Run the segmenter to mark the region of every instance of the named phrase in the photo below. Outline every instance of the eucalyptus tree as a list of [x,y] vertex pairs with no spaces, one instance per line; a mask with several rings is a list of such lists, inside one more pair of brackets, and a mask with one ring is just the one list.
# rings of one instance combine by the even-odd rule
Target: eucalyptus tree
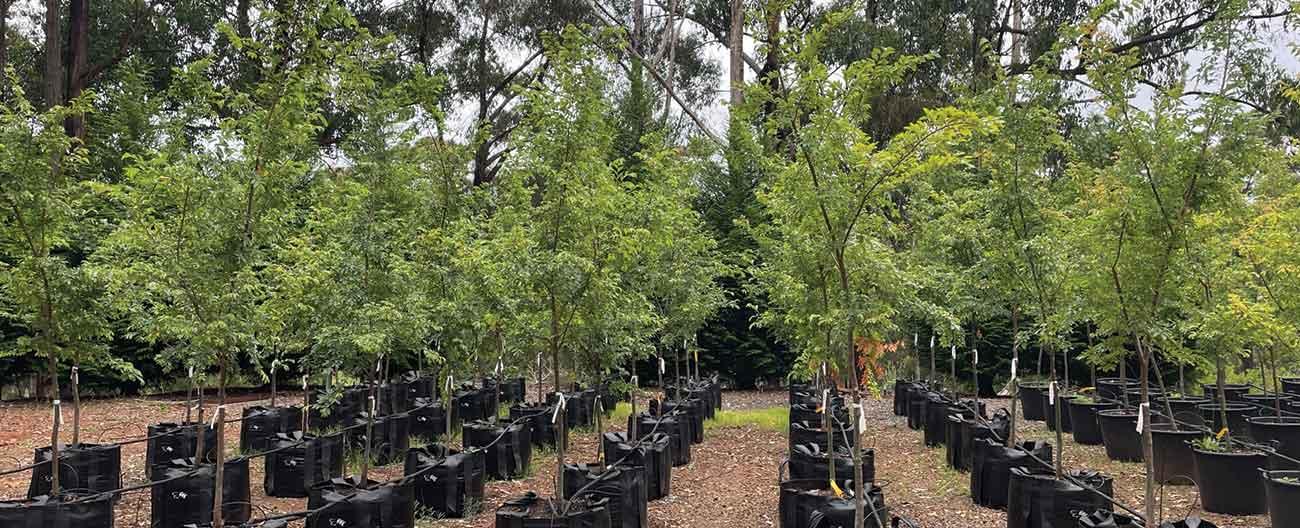
[[[34,353],[46,360],[55,412],[51,432],[51,495],[60,495],[58,463],[61,422],[59,364],[62,359],[73,363],[73,395],[79,401],[76,383],[76,366],[86,363],[104,365],[137,379],[141,376],[132,365],[109,355],[105,343],[112,335],[101,278],[81,262],[80,252],[76,246],[88,219],[95,217],[96,191],[100,186],[92,174],[85,178],[81,173],[86,164],[86,150],[79,141],[66,135],[61,126],[69,117],[85,114],[89,100],[83,98],[39,112],[29,102],[11,74],[6,78],[7,96],[0,108],[0,215],[0,292],[4,292],[0,312],[18,323],[27,332],[0,352],[0,356]],[[79,404],[74,406],[73,444],[79,444]]]
[[[1186,336],[1183,315],[1219,311],[1223,300],[1232,299],[1213,290],[1230,286],[1215,281],[1198,284],[1201,280],[1215,278],[1214,260],[1225,262],[1214,240],[1230,240],[1231,221],[1221,221],[1244,213],[1246,202],[1242,183],[1250,181],[1262,170],[1260,149],[1268,150],[1258,116],[1241,108],[1234,95],[1242,90],[1237,73],[1260,48],[1254,38],[1238,32],[1232,22],[1249,8],[1243,3],[1228,4],[1224,22],[1208,29],[1202,43],[1213,58],[1190,72],[1188,82],[1213,87],[1213,95],[1194,104],[1182,98],[1183,87],[1155,93],[1149,111],[1132,106],[1138,80],[1133,68],[1139,57],[1112,54],[1104,37],[1085,49],[1083,57],[1096,66],[1091,73],[1108,124],[1105,131],[1115,149],[1099,163],[1080,163],[1071,168],[1082,189],[1074,222],[1075,251],[1083,271],[1088,300],[1095,308],[1099,332],[1123,337],[1111,346],[1134,348],[1139,356],[1141,392],[1140,420],[1150,425],[1148,377],[1157,350],[1177,352]],[[1155,519],[1154,486],[1148,478],[1146,492],[1146,518]],[[1214,325],[1202,324],[1190,335],[1204,334],[1211,345],[1232,346],[1232,342],[1213,343]],[[1150,426],[1142,432],[1148,476],[1152,462]],[[1212,350],[1220,358],[1229,350]]]
[[[324,3],[303,11],[311,16],[265,11],[257,22],[266,35],[272,27],[280,38],[260,40],[228,35],[258,67],[259,81],[244,90],[222,89],[209,82],[210,60],[197,61],[178,73],[170,95],[184,104],[160,119],[166,140],[152,155],[135,159],[119,195],[129,215],[103,244],[95,259],[108,271],[115,303],[129,315],[134,329],[151,342],[168,345],[160,359],[172,367],[185,366],[202,371],[215,366],[220,381],[222,405],[217,408],[218,424],[224,423],[224,386],[240,352],[251,352],[258,327],[257,308],[267,293],[267,285],[259,271],[274,245],[282,240],[293,194],[305,184],[317,153],[315,135],[320,127],[320,104],[335,80],[330,64],[351,56],[350,48],[320,39],[321,32],[348,24],[348,17],[335,6]],[[214,522],[220,524],[223,436],[218,435]],[[212,127],[205,133],[194,134],[195,123]]]
[[[772,245],[795,244],[812,249],[806,259],[815,263],[777,272],[802,286],[803,293],[823,289],[822,307],[797,321],[803,336],[827,334],[823,351],[816,359],[840,366],[856,401],[850,416],[861,413],[862,383],[879,384],[869,374],[859,381],[857,354],[858,337],[878,340],[892,328],[902,300],[911,295],[895,262],[895,253],[886,239],[896,228],[888,215],[892,205],[889,193],[909,181],[963,162],[957,146],[978,132],[996,130],[998,121],[952,107],[930,111],[889,139],[878,143],[866,130],[872,110],[871,101],[926,61],[927,57],[905,57],[883,49],[835,74],[820,57],[833,23],[810,31],[801,41],[783,52],[794,64],[790,77],[783,80],[785,90],[776,93],[758,86],[745,99],[770,106],[762,127],[775,147],[768,158],[774,177],[758,196],[772,216],[771,224],[758,232]],[[854,442],[855,525],[864,521],[860,442]],[[790,250],[777,250],[788,258],[765,261],[769,268],[792,262]],[[820,338],[798,344],[820,348]]]

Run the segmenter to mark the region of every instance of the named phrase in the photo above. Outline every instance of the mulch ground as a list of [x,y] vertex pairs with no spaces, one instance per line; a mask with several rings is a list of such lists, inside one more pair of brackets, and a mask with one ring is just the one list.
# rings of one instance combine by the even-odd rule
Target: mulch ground
[[[691,465],[672,469],[672,495],[649,505],[650,525],[657,528],[777,527],[777,470],[787,451],[786,433],[751,425],[709,430],[704,444],[694,446]],[[863,444],[876,450],[876,471],[890,508],[928,528],[1001,528],[1006,525],[1005,512],[975,507],[969,499],[969,475],[949,469],[944,460],[944,448],[925,448],[919,431],[908,430],[904,418],[894,417],[890,400],[867,404],[868,429]],[[87,401],[83,409],[83,441],[112,442],[142,437],[148,424],[183,419],[185,402],[128,398]],[[33,450],[48,443],[50,411],[45,403],[0,404],[0,470],[30,463]],[[537,457],[530,477],[515,481],[487,483],[484,511],[468,519],[421,519],[420,527],[488,528],[495,524],[491,509],[508,499],[532,490],[548,496],[555,474],[554,456],[548,452]],[[1130,506],[1141,505],[1143,465],[1108,461],[1101,446],[1077,446],[1066,434],[1064,463],[1067,468],[1089,468],[1114,476],[1117,498]],[[1163,489],[1165,517],[1195,513],[1225,528],[1260,528],[1269,525],[1267,517],[1225,517],[1200,512],[1194,487],[1168,486]],[[254,518],[305,509],[305,499],[281,499],[266,497],[262,489],[263,465],[259,458],[250,463]],[[117,528],[145,528],[149,526],[150,500],[146,490],[126,494],[117,506]],[[729,391],[723,396],[726,409],[757,409],[786,406],[786,392]],[[123,446],[124,485],[144,482],[144,443]],[[595,432],[573,432],[569,462],[594,462],[598,452]],[[0,498],[25,497],[29,476],[23,473],[0,477]],[[1041,422],[1021,423],[1017,426],[1022,438],[1050,440],[1055,436]],[[374,469],[371,479],[382,480],[400,476],[402,467],[398,464]],[[227,406],[231,416],[239,416],[243,407],[267,402],[252,399]],[[227,445],[238,445],[238,426],[232,423],[226,430]],[[989,401],[990,412],[1007,404],[1006,400]],[[65,423],[71,423],[71,409],[65,409]],[[626,425],[616,422],[609,430],[622,430]]]

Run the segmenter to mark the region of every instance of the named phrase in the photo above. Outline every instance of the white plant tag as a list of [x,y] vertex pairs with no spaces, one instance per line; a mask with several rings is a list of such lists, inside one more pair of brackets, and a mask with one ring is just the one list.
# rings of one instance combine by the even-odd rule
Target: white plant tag
[[823,389],[822,407],[822,411],[825,412],[827,411],[829,402],[829,389]]
[[951,359],[955,360],[957,358],[956,347],[957,346],[953,345],[952,346],[950,350]]
[[553,424],[557,423],[557,420],[560,413],[564,408],[566,403],[565,397],[562,392],[557,392],[558,398],[557,405],[552,417],[551,423]]
[[916,333],[914,333],[913,340],[913,347],[916,348],[918,344],[919,335]]
[[194,377],[194,368],[195,367],[191,366],[188,369],[188,378],[193,379]]
[[858,422],[858,431],[861,432],[866,430],[866,420],[865,413],[860,405],[855,404],[854,407],[857,414]]
[[308,391],[308,376],[303,374],[302,379],[302,390],[306,391],[307,389]]
[[78,367],[73,366],[71,370],[71,378],[74,385],[79,385],[79,380]]
[[224,405],[218,405],[213,411],[209,424],[209,428],[214,427],[218,417],[220,413],[225,407]]
[[372,395],[369,398],[371,416],[374,417],[376,414],[377,408],[377,404],[376,400]]
[[663,357],[659,357],[659,368],[660,374],[662,374],[666,373],[666,365]]
[[499,377],[503,369],[503,363],[501,358],[499,357],[498,361],[495,368],[495,374]]
[[61,401],[57,399],[52,401],[53,413],[53,418],[58,424],[63,425],[63,419],[61,405]]
[[979,361],[979,356],[978,349],[976,348],[974,349],[973,350],[973,363],[977,365],[978,365]]
[[935,337],[933,334],[930,338],[929,345],[929,349],[933,349],[935,345]]
[[1049,404],[1055,405],[1056,391],[1056,384],[1054,381],[1049,384]]
[[1013,358],[1011,362],[1011,380],[1015,380],[1017,376],[1018,358]]
[[1143,432],[1144,426],[1144,417],[1147,413],[1149,408],[1149,402],[1140,404],[1138,416],[1136,424],[1136,430],[1139,434]]
[[636,374],[631,377],[631,383],[634,388],[640,387],[639,386],[639,378]]
[[542,370],[542,353],[539,352],[537,355],[537,369],[540,373]]

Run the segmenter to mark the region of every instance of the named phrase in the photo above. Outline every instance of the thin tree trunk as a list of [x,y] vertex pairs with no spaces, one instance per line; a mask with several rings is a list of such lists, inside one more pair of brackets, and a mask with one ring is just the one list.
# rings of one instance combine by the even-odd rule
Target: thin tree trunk
[[212,517],[212,527],[225,527],[223,518],[224,470],[224,456],[225,444],[224,431],[225,427],[226,381],[226,370],[223,362],[219,367],[219,402],[216,412],[215,421],[216,433],[215,468],[215,480],[213,494]]
[[[0,0],[0,72],[2,72],[8,67],[8,41],[7,37],[9,9],[12,0]],[[5,96],[8,92],[8,81],[0,85],[0,96]]]
[[62,43],[61,35],[60,6],[59,0],[46,0],[45,37],[45,108],[52,108],[63,103],[63,76],[61,47]]
[[1015,446],[1017,415],[1018,393],[1019,386],[1017,378],[1019,345],[1019,309],[1018,304],[1013,304],[1012,309],[1012,368],[1010,413],[1009,432],[1006,442],[1006,447],[1011,447]]
[[79,438],[81,407],[79,393],[79,362],[76,362],[72,368],[71,378],[72,384],[72,392],[74,400],[73,421],[73,431],[72,446],[80,446],[80,436]]
[[[1054,416],[1050,417],[1054,422],[1056,444],[1056,450],[1055,471],[1057,479],[1061,479],[1063,475],[1063,448],[1060,406],[1059,395],[1056,390],[1057,377],[1056,356],[1052,351],[1048,353],[1050,366],[1049,383],[1049,391],[1051,396]],[[1040,352],[1046,347],[1040,347]]]
[[[89,32],[89,0],[70,0],[69,5],[70,24],[68,37],[69,51],[69,69],[67,79],[68,86],[67,93],[68,101],[81,96],[85,86],[87,65]],[[86,136],[84,120],[81,116],[69,116],[65,123],[65,131],[69,136],[84,140]]]
[[1139,408],[1139,418],[1144,426],[1141,433],[1144,463],[1146,475],[1145,482],[1145,518],[1154,522],[1158,519],[1155,507],[1155,489],[1152,477],[1154,473],[1152,436],[1150,419],[1149,390],[1149,365],[1150,361],[1149,352],[1141,338],[1137,338],[1136,341],[1139,353],[1141,376],[1141,404]]
[[730,90],[730,101],[733,114],[743,102],[744,70],[743,49],[744,5],[743,0],[730,0],[730,25],[728,34]]

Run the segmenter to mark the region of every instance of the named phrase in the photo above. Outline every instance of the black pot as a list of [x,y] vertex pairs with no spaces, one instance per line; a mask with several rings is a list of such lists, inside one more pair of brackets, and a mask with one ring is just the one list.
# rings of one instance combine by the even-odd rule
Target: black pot
[[1295,396],[1300,396],[1300,377],[1293,377],[1289,378],[1280,378],[1281,384],[1281,389],[1283,393]]
[[978,505],[991,508],[1004,508],[1007,504],[1011,469],[1017,467],[1041,467],[1048,470],[1052,460],[1052,446],[1046,442],[1032,441],[1023,442],[1012,448],[1006,447],[1003,443],[985,439],[974,441],[973,462],[971,472],[971,483],[970,490],[973,502]]
[[1109,403],[1113,405],[1117,404],[1122,401],[1125,391],[1131,388],[1140,386],[1140,381],[1128,378],[1097,378],[1095,387],[1098,398],[1101,403]]
[[[789,422],[800,422],[821,423],[824,419],[822,413],[818,411],[820,404],[815,405],[805,404],[790,405],[789,416]],[[842,400],[837,404],[832,403],[833,417],[841,423],[846,423],[848,420],[848,414],[847,407],[844,406]]]
[[[822,428],[820,423],[792,422],[790,426],[789,437],[789,449],[793,450],[794,446],[811,443],[817,444],[824,451],[830,451],[830,444],[826,429]],[[850,427],[843,428],[835,427],[834,432],[834,445],[853,445],[856,441],[854,428]]]
[[[684,401],[673,400],[662,402],[653,399],[649,403],[650,414],[657,416],[675,416],[681,421],[690,421],[690,444],[702,444],[704,439],[704,424],[707,414],[706,410],[707,405],[702,399],[692,398]],[[817,420],[821,419],[820,413],[813,413]]]
[[[1128,406],[1136,408],[1142,401],[1140,386],[1139,388],[1130,388],[1125,391]],[[1154,408],[1154,402],[1164,397],[1163,392],[1154,387],[1148,387],[1148,397]]]
[[341,476],[344,468],[345,444],[344,434],[321,436],[304,435],[300,430],[289,434],[283,433],[277,434],[271,446],[274,451],[265,456],[264,487],[266,494],[273,497],[307,497],[310,486]]
[[[448,435],[447,428],[447,413],[442,402],[429,398],[415,398],[413,402],[413,409],[408,413],[409,419],[409,435],[431,441]],[[457,424],[452,424],[454,429]]]
[[[156,480],[163,481],[151,487],[151,526],[180,526],[185,524],[207,522],[212,518],[215,487],[215,464],[204,464],[196,466],[193,458],[173,460],[158,467]],[[241,457],[225,461],[223,475],[222,511],[224,520],[239,523],[246,521],[251,517],[249,459]]]
[[1069,402],[1068,408],[1071,415],[1072,435],[1076,443],[1083,445],[1102,445],[1104,440],[1097,416],[1098,412],[1115,408],[1115,404],[1100,402],[1083,402],[1077,398]]
[[495,528],[535,528],[539,527],[562,528],[607,528],[610,524],[610,516],[605,499],[594,500],[589,498],[581,498],[571,501],[544,499],[531,492],[527,492],[522,496],[508,500],[497,509],[495,515]]
[[1262,471],[1262,477],[1265,485],[1267,509],[1272,526],[1281,527],[1300,526],[1300,470],[1286,470],[1284,471]]
[[[516,377],[504,380],[500,385],[500,400],[504,403],[511,403],[524,402],[527,394],[526,381],[524,377]],[[611,401],[606,403],[612,408],[613,402]]]
[[1046,411],[1044,407],[1045,400],[1044,398],[1049,386],[1045,383],[1021,383],[1018,388],[1023,418],[1028,421],[1044,421],[1046,417]]
[[147,426],[148,439],[146,446],[146,475],[152,480],[157,480],[157,470],[175,460],[195,457],[199,431],[204,435],[204,461],[209,462],[215,460],[216,444],[216,431],[208,425],[191,422],[185,424],[169,423],[161,423]]
[[370,444],[370,456],[376,465],[386,465],[402,460],[410,446],[410,416],[404,413],[382,416],[375,419],[372,426],[368,425],[368,416],[364,413],[356,420],[354,428],[350,429],[352,445],[357,449],[365,450],[367,429],[373,432]]
[[986,439],[994,442],[1001,443],[1008,437],[1010,428],[1010,421],[1008,412],[1004,409],[996,412],[990,420],[983,422],[971,420],[968,426],[965,419],[961,427],[961,458],[959,470],[966,471],[971,470],[973,463],[973,456],[975,441]]
[[302,421],[302,410],[298,407],[276,407],[251,406],[243,408],[240,426],[240,446],[241,452],[248,454],[265,452],[270,449],[274,439],[277,434],[300,430]]
[[642,437],[653,432],[666,434],[671,440],[671,454],[674,468],[688,465],[691,461],[691,434],[690,430],[692,423],[688,418],[679,420],[677,416],[671,416],[655,417],[646,413],[642,413],[636,416],[629,416],[629,430],[632,430],[632,420],[636,420],[637,434]]
[[[1058,396],[1057,400],[1063,403],[1060,416],[1061,429],[1063,433],[1068,433],[1072,432],[1072,424],[1069,412],[1069,402],[1074,396]],[[1044,393],[1042,404],[1044,408],[1046,425],[1049,431],[1056,431],[1056,406],[1049,400],[1050,393]]]
[[521,477],[527,472],[531,458],[530,428],[523,422],[508,425],[479,421],[463,424],[463,446],[465,450],[480,449],[486,453],[486,473],[489,479],[510,480]]
[[647,492],[644,468],[636,466],[611,467],[598,464],[565,464],[564,469],[565,498],[570,499],[576,497],[606,501],[606,507],[610,517],[610,528],[648,528]]
[[901,379],[897,379],[894,384],[893,397],[893,411],[895,416],[907,416],[908,386],[912,383]]
[[311,487],[306,508],[314,511],[307,519],[306,528],[364,527],[369,528],[410,528],[414,526],[415,499],[413,483],[408,480],[382,484],[367,482],[364,487],[354,478],[337,478]]
[[[1039,467],[1018,467],[1011,470],[1007,508],[1007,528],[1044,528],[1067,527],[1075,522],[1070,512],[1081,510],[1111,509],[1111,502],[1091,490],[1096,490],[1107,496],[1114,496],[1112,478],[1093,472],[1073,472],[1069,475],[1075,480],[1056,479],[1054,471]],[[1073,481],[1080,482],[1090,487],[1086,489]]]
[[544,446],[555,447],[560,429],[550,420],[555,407],[542,404],[517,404],[511,406],[509,417],[512,422],[526,417],[530,432],[530,438],[535,446]]
[[460,518],[474,515],[479,511],[483,502],[485,486],[485,457],[482,451],[460,452],[437,445],[430,445],[425,447],[409,449],[404,464],[404,474],[411,483],[415,501],[422,508],[442,517]]
[[70,495],[64,497],[77,499],[74,503],[45,496],[40,496],[27,500],[0,501],[0,526],[7,528],[114,528],[114,498],[106,493],[97,496],[85,497]]
[[652,435],[643,435],[640,442],[630,441],[625,433],[605,433],[602,438],[602,445],[606,464],[613,466],[628,466],[644,468],[645,474],[648,500],[656,500],[668,496],[671,490],[671,470],[672,466],[671,437],[661,432],[657,432]]
[[1152,416],[1161,418],[1161,421],[1168,421],[1170,410],[1173,414],[1172,419],[1177,421],[1179,426],[1186,429],[1197,429],[1205,427],[1205,421],[1199,409],[1199,405],[1210,403],[1206,398],[1184,397],[1163,397],[1158,400],[1153,400],[1151,407]]
[[[1230,431],[1245,435],[1248,431],[1248,425],[1247,418],[1254,416],[1254,407],[1248,404],[1240,403],[1229,403],[1223,406],[1228,416],[1228,427]],[[1221,417],[1220,404],[1216,403],[1198,405],[1198,407],[1205,421],[1213,431],[1220,431],[1224,426]]]
[[963,434],[963,430],[969,430],[973,424],[973,420],[965,418],[960,415],[949,415],[946,420],[945,435],[945,459],[949,467],[963,472],[969,468],[965,463]]
[[928,447],[935,447],[943,444],[946,430],[947,416],[953,412],[960,412],[960,409],[946,401],[938,398],[930,398],[925,407],[925,419],[923,439],[924,445]]
[[1170,424],[1157,424],[1152,426],[1153,466],[1153,477],[1157,483],[1173,485],[1194,485],[1195,466],[1193,453],[1189,443],[1204,435],[1201,430],[1181,426],[1177,430]]
[[1254,406],[1254,416],[1278,416],[1277,409],[1281,410],[1282,416],[1286,416],[1290,411],[1289,406],[1294,397],[1288,394],[1272,395],[1265,395],[1247,394],[1242,397],[1243,402]]
[[[121,446],[114,444],[84,444],[60,446],[59,478],[61,491],[73,493],[95,493],[112,491],[121,488]],[[49,494],[52,480],[51,464],[45,463],[33,468],[31,481],[28,492],[29,499]],[[51,458],[51,448],[43,447],[35,450],[34,463],[48,462]]]
[[[828,479],[829,473],[831,456],[815,444],[798,445],[791,451],[789,465],[791,478],[798,479]],[[836,476],[836,481],[842,489],[854,478],[854,471],[851,450],[845,446],[836,446],[834,457]],[[875,482],[874,451],[871,449],[863,449],[861,453],[863,464],[863,482]]]
[[[1244,396],[1250,392],[1251,386],[1244,384],[1225,384],[1223,387],[1226,401],[1230,403],[1235,402],[1242,401]],[[1204,396],[1214,402],[1218,401],[1219,396],[1216,384],[1204,384],[1202,387]]]
[[[1080,511],[1075,512],[1076,528],[1137,528],[1143,525],[1127,515],[1117,514],[1107,510],[1098,510],[1091,512]],[[1174,521],[1163,521],[1158,528],[1219,528],[1215,524],[1194,516],[1186,519]]]
[[924,427],[925,419],[925,409],[928,393],[920,391],[913,391],[909,397],[908,405],[907,424],[910,429],[915,430],[920,430]]
[[[824,479],[794,479],[781,481],[780,485],[778,509],[779,528],[845,528],[854,526],[854,504],[851,500],[837,498],[828,489],[828,482]],[[871,499],[865,503],[865,518],[863,528],[887,528],[890,518],[880,487],[872,485],[865,494]]]
[[1208,512],[1235,515],[1256,515],[1267,512],[1264,480],[1258,477],[1258,470],[1267,465],[1267,456],[1259,452],[1228,452],[1206,451],[1193,446],[1195,465],[1195,474],[1203,509]]
[[1137,412],[1131,410],[1109,409],[1097,413],[1097,417],[1100,427],[1107,456],[1112,460],[1127,462],[1139,462],[1143,460],[1141,436],[1136,430]]
[[1271,447],[1275,451],[1270,458],[1269,469],[1295,469],[1300,470],[1300,465],[1287,459],[1300,460],[1300,417],[1281,417],[1268,416],[1247,418],[1250,437],[1257,442]]

